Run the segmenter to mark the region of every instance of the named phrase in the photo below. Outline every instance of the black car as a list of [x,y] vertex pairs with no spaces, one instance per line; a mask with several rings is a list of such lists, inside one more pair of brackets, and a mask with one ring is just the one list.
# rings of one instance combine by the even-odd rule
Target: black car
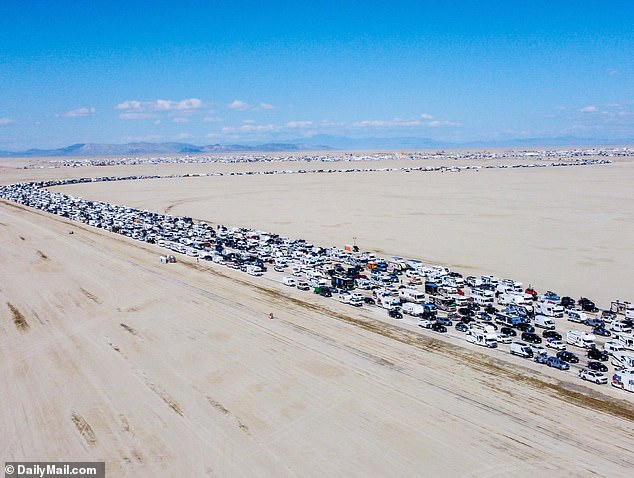
[[388,312],[389,316],[396,319],[402,319],[403,317],[402,313],[397,309],[390,309]]
[[457,312],[461,315],[464,316],[470,316],[470,317],[475,315],[474,311],[467,307],[460,307]]
[[445,333],[447,332],[447,328],[443,325],[437,322],[433,324],[432,323],[431,330],[441,333]]
[[499,311],[496,307],[492,306],[489,305],[484,308],[484,310],[486,313],[494,315],[495,314],[499,312]]
[[562,335],[559,333],[553,330],[545,330],[542,335],[544,338],[558,340],[562,340]]
[[595,313],[599,311],[594,302],[587,298],[581,297],[578,301],[579,306],[584,312],[588,312]]
[[579,359],[574,353],[564,350],[563,351],[559,351],[556,355],[558,358],[564,361],[571,363],[579,363]]
[[371,305],[375,305],[376,303],[374,299],[370,297],[364,297],[364,303]]
[[455,327],[456,330],[463,332],[465,332],[469,330],[469,327],[463,322],[456,322]]
[[538,335],[532,332],[523,332],[521,335],[521,339],[529,343],[539,344],[542,343],[542,338]]
[[609,337],[611,336],[611,332],[605,328],[603,327],[595,327],[593,330],[593,334],[599,335],[600,336]]
[[571,308],[575,306],[576,302],[573,298],[566,296],[565,296],[561,298],[560,305],[565,308]]
[[591,361],[587,363],[587,368],[593,370],[602,372],[606,372],[608,371],[608,367],[602,363],[597,361]]
[[514,337],[518,334],[517,333],[513,328],[509,327],[503,327],[500,329],[500,333],[513,337]]
[[523,332],[528,332],[532,333],[535,332],[535,329],[531,324],[522,322],[520,324],[519,322],[516,326],[517,329]]
[[588,350],[587,355],[589,359],[596,360],[607,361],[609,358],[608,352],[601,350],[595,347],[593,347]]

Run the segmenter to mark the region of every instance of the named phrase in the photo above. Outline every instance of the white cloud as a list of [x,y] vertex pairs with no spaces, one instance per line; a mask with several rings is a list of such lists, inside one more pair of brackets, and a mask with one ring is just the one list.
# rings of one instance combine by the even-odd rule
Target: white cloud
[[4,126],[9,125],[15,123],[15,120],[5,117],[0,117],[0,126]]
[[306,128],[314,126],[312,121],[291,121],[286,124],[286,127],[291,128]]
[[252,132],[257,132],[257,133],[277,131],[279,128],[273,124],[259,125],[245,124],[240,127],[240,131],[249,133]]
[[178,101],[158,99],[149,101],[127,100],[116,105],[116,109],[125,111],[125,113],[120,114],[118,118],[125,119],[138,119],[157,118],[159,113],[171,112],[183,115],[191,114],[195,111],[203,107],[203,102],[197,98],[190,98]]
[[599,111],[597,110],[599,109],[595,106],[589,105],[589,106],[582,107],[580,111],[584,113],[591,113]]
[[224,126],[221,130],[223,134],[231,134],[236,132],[236,128],[235,127],[227,126],[225,128]]
[[433,120],[431,115],[423,114],[420,119],[410,119],[394,118],[390,120],[365,120],[354,122],[349,126],[355,128],[407,128],[430,127],[453,126],[460,126],[460,123],[444,120]]
[[259,106],[260,109],[265,110],[269,110],[274,109],[274,106],[272,104],[266,103],[260,103]]
[[96,113],[96,109],[93,107],[89,108],[83,107],[76,109],[67,112],[62,115],[62,116],[67,117],[85,117],[93,115]]
[[419,116],[423,119],[432,120],[433,118],[433,116],[429,114],[424,113]]
[[460,123],[444,120],[446,121],[435,120],[433,120],[426,123],[426,126],[432,127],[451,126],[460,126],[461,124]]
[[250,108],[249,104],[240,100],[237,99],[228,105],[228,108],[233,110],[240,111],[244,111]]

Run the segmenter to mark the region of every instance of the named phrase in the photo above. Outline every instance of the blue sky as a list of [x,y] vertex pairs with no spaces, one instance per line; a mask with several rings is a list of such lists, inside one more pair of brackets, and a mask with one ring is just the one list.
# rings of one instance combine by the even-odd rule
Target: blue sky
[[173,2],[19,1],[0,1],[0,150],[18,150],[33,147],[56,147],[81,142],[179,141],[197,144],[276,141],[326,134],[354,137],[422,137],[454,142],[502,140],[512,138],[571,136],[601,140],[634,139],[634,5],[631,1],[523,2],[501,1],[360,1],[285,2],[275,1],[187,1]]

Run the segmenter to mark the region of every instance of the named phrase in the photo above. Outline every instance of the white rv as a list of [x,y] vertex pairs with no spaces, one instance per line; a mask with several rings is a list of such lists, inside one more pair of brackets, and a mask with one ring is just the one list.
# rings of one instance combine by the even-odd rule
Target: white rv
[[539,301],[535,303],[535,312],[550,317],[563,318],[564,314],[564,310],[562,306],[554,304],[550,302],[543,301]]
[[402,302],[411,302],[417,304],[421,304],[425,302],[425,294],[417,289],[411,288],[405,288],[399,290],[399,297]]
[[576,309],[570,309],[566,311],[568,315],[568,320],[574,322],[580,323],[584,323],[586,321],[588,317],[583,311]]
[[495,297],[493,291],[477,288],[472,288],[471,293],[471,297],[475,303],[482,306],[493,305]]
[[620,388],[627,391],[634,392],[634,372],[630,371],[626,371],[622,372],[615,372],[612,376],[611,384],[615,387]]
[[535,327],[538,327],[550,330],[554,330],[555,328],[555,324],[553,320],[546,316],[542,314],[537,314],[534,319],[534,323]]
[[485,330],[473,328],[466,333],[465,337],[468,342],[478,345],[490,348],[497,348],[497,337],[495,333],[485,331]]
[[613,352],[611,363],[618,368],[634,368],[634,355],[629,353],[621,352]]
[[619,343],[627,350],[634,350],[634,336],[630,333],[618,333],[614,335],[614,340],[615,340]]
[[572,345],[583,348],[591,348],[596,346],[596,340],[595,336],[584,331],[571,330],[567,332],[566,339],[567,344]]

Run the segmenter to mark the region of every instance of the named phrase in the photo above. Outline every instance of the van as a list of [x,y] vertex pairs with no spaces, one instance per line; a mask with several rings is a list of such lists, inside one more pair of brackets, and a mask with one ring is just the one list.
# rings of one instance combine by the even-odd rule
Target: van
[[510,347],[510,352],[511,354],[526,358],[533,358],[533,351],[531,347],[527,344],[523,342],[513,342]]
[[632,330],[630,326],[623,322],[618,321],[614,321],[610,326],[610,330],[614,332],[621,332],[630,333]]
[[539,314],[535,316],[534,321],[534,325],[537,327],[543,328],[549,330],[554,330],[555,328],[555,324],[553,320],[542,314]]
[[613,352],[611,363],[618,368],[634,368],[634,355],[629,353],[621,352]]
[[521,318],[518,316],[513,316],[509,314],[503,313],[498,313],[495,318],[495,322],[499,324],[504,326],[515,327],[522,322]]
[[596,346],[595,336],[584,331],[571,330],[567,332],[566,339],[567,344],[572,345],[583,348],[591,348]]

